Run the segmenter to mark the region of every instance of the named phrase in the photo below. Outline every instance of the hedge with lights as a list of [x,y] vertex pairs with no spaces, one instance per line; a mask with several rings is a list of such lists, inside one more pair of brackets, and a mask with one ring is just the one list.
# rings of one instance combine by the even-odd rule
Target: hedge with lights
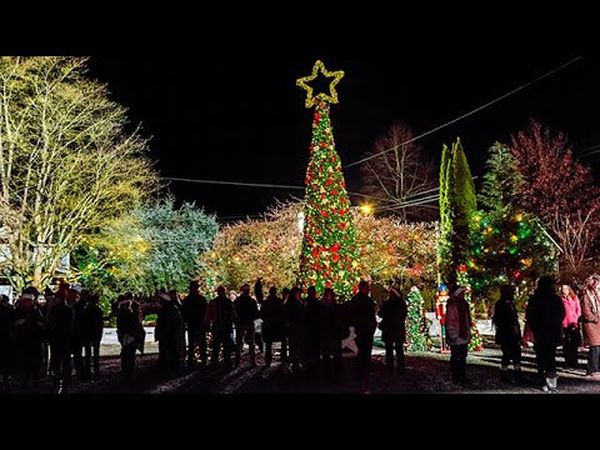
[[[202,256],[201,260],[208,268],[205,278],[212,289],[221,284],[236,291],[244,283],[249,283],[261,276],[264,286],[291,287],[297,280],[299,269],[299,258],[303,236],[300,218],[305,206],[302,202],[294,203],[278,204],[268,211],[264,219],[243,221],[224,227],[219,231],[213,249]],[[356,237],[363,278],[385,285],[395,282],[407,291],[412,285],[431,286],[435,285],[436,269],[435,261],[438,232],[436,224],[404,224],[392,218],[379,218],[361,215],[357,208],[352,208],[356,229]]]

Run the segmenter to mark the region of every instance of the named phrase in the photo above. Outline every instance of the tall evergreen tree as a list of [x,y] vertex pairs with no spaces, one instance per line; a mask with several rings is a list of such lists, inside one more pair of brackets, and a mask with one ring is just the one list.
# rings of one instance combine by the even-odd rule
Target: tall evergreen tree
[[470,241],[470,225],[471,219],[477,208],[475,187],[467,159],[459,138],[452,147],[451,178],[449,196],[450,209],[452,212],[452,222],[453,226],[452,239],[452,250],[451,254],[454,267],[467,263],[469,253]]
[[438,256],[437,260],[439,276],[438,285],[447,280],[450,274],[451,263],[450,250],[450,244],[452,232],[452,228],[451,213],[449,199],[449,181],[451,158],[450,150],[446,144],[443,145],[440,169],[439,193],[440,229],[440,239],[438,247]]
[[497,142],[490,148],[488,159],[486,163],[486,174],[484,175],[482,189],[478,197],[479,203],[489,211],[505,211],[512,206],[517,197],[520,186],[522,182],[522,176],[518,168],[518,162],[507,147],[503,144]]

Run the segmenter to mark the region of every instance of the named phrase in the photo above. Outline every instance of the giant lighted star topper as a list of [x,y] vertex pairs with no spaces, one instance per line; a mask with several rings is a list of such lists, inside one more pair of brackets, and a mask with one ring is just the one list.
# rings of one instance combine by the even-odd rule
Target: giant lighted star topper
[[[336,86],[344,76],[344,71],[337,71],[331,72],[326,69],[324,63],[318,59],[313,68],[311,75],[306,77],[301,78],[296,81],[296,85],[306,90],[307,94],[305,105],[307,109],[316,105],[317,101],[320,100],[335,104],[338,104],[338,96],[335,88]],[[313,88],[307,84],[313,81],[318,77],[319,72],[327,78],[333,78],[330,83],[329,88],[329,94],[325,93],[320,93],[313,97]]]

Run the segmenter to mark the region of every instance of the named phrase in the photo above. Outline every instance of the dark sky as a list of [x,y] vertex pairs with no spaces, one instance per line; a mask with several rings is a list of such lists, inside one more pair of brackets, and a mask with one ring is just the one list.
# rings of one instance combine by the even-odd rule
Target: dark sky
[[[151,153],[161,176],[296,185],[302,185],[307,162],[312,118],[310,111],[304,108],[304,92],[295,86],[295,80],[310,73],[315,59],[322,58],[329,70],[344,70],[347,74],[338,86],[340,104],[331,107],[337,148],[344,164],[356,161],[395,120],[405,121],[419,134],[469,111],[573,58],[574,54],[550,56],[379,56],[369,58],[316,54],[297,58],[221,56],[203,60],[176,56],[134,57],[90,57],[90,72],[93,77],[107,83],[115,100],[128,106],[132,123],[142,122],[145,136],[151,136]],[[583,60],[496,105],[421,141],[427,156],[438,161],[442,145],[460,135],[475,175],[481,175],[487,149],[495,140],[506,141],[510,135],[526,126],[530,118],[537,118],[555,129],[567,132],[576,150],[600,144],[600,58],[587,55]],[[200,185],[172,182],[168,189],[180,200],[194,201],[222,217],[260,214],[278,198],[284,199],[294,191]],[[349,190],[360,190],[359,171],[355,168],[346,172]]]

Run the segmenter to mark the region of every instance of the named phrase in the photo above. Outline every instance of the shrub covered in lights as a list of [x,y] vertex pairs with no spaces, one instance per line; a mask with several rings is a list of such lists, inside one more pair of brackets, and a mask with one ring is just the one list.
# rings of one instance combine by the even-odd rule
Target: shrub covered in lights
[[218,229],[215,217],[207,214],[193,204],[185,203],[177,209],[172,198],[167,198],[136,209],[114,221],[84,242],[74,254],[74,266],[79,279],[88,290],[99,295],[104,309],[120,294],[129,291],[139,294],[149,296],[159,289],[174,289],[185,293],[190,281],[198,278],[205,273],[203,262],[199,260],[199,256],[211,248]]
[[[250,220],[223,227],[218,233],[214,248],[200,257],[209,269],[207,278],[212,288],[221,283],[230,289],[238,289],[243,283],[252,282],[258,277],[262,277],[264,286],[290,287],[296,282],[299,270],[299,258],[303,236],[300,218],[304,209],[304,203],[278,204],[268,212],[263,220]],[[356,229],[356,236],[363,277],[381,285],[386,286],[393,282],[400,284],[405,292],[413,285],[426,287],[435,285],[436,270],[435,259],[438,230],[436,224],[405,224],[392,218],[378,218],[361,214],[356,208],[352,208]]]

